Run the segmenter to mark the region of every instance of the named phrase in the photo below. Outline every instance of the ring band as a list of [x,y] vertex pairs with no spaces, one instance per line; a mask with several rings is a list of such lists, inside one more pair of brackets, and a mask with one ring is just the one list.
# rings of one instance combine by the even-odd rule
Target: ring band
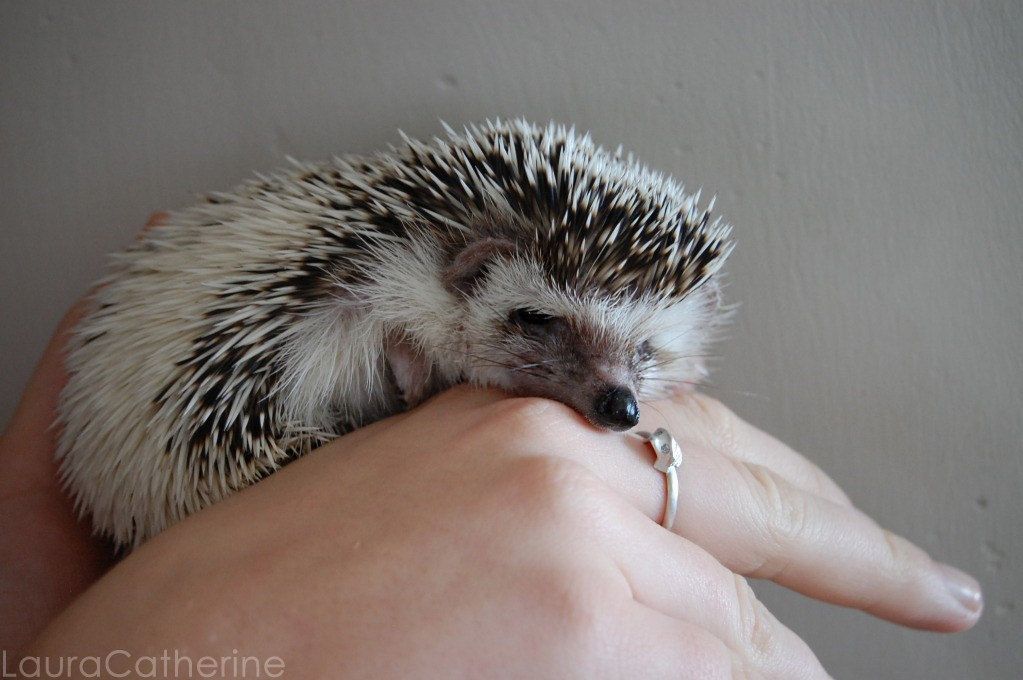
[[682,460],[682,449],[672,435],[664,428],[659,428],[652,433],[638,430],[635,434],[651,445],[656,455],[654,466],[657,470],[665,474],[667,494],[663,519],[660,525],[671,530],[675,522],[678,505],[678,485],[677,470]]

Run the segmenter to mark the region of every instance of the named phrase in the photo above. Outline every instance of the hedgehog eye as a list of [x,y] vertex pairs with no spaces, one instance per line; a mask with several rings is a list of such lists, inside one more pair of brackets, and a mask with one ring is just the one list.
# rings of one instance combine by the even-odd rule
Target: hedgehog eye
[[648,339],[640,343],[637,349],[637,356],[640,361],[645,361],[651,359],[654,352],[652,344]]
[[509,317],[509,321],[517,325],[524,327],[541,327],[548,326],[558,318],[535,310],[523,308],[511,310]]

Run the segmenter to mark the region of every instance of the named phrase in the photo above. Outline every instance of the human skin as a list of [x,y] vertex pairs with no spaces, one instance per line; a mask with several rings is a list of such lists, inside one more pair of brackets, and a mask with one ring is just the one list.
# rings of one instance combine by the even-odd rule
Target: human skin
[[172,648],[217,656],[232,651],[285,658],[289,676],[336,675],[460,674],[730,677],[735,669],[752,677],[826,677],[805,645],[768,614],[738,575],[768,578],[824,601],[853,606],[904,625],[949,632],[969,628],[981,614],[981,592],[973,578],[933,561],[914,545],[877,527],[817,467],[703,395],[690,394],[645,410],[647,428],[664,424],[679,438],[686,455],[681,472],[679,519],[673,535],[657,525],[664,503],[664,477],[653,470],[648,446],[620,435],[595,431],[565,406],[540,400],[507,399],[495,392],[457,388],[416,409],[339,438],[262,482],[174,526],[110,569],[106,551],[75,518],[56,481],[50,423],[64,377],[60,350],[78,312],[73,311],[51,343],[0,443],[0,566],[2,573],[0,648],[50,656],[128,648],[139,654]]

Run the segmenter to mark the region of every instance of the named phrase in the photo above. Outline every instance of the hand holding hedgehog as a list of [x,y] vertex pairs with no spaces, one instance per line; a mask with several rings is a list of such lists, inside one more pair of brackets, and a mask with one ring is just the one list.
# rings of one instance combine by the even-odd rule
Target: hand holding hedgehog
[[[236,650],[285,658],[289,677],[463,677],[730,677],[785,678],[828,678],[806,645],[766,611],[736,572],[758,573],[826,601],[854,604],[903,624],[942,630],[960,630],[975,622],[942,585],[941,568],[903,539],[889,538],[848,504],[840,490],[797,454],[738,420],[719,404],[695,394],[658,404],[674,431],[687,432],[682,523],[686,541],[656,526],[661,500],[647,451],[636,441],[599,432],[556,403],[458,387],[413,410],[358,430],[312,452],[271,479],[172,528],[123,560],[52,623],[29,650],[30,656],[55,656],[69,649],[149,649],[171,644],[217,657]],[[16,529],[39,513],[16,511],[24,496],[6,494],[0,477],[0,521]],[[791,533],[777,507],[805,508],[806,533]],[[0,609],[15,595],[38,601],[39,573],[24,573],[32,588],[4,590]],[[44,530],[18,550],[0,550],[20,564],[53,533]],[[0,443],[0,462],[11,463],[5,444],[19,440],[17,422]],[[771,502],[758,493],[769,484],[778,492]],[[721,431],[734,433],[721,451]],[[54,588],[66,596],[66,582]]]
[[639,401],[672,393],[704,376],[702,356],[721,320],[716,274],[729,251],[729,227],[711,219],[675,182],[555,125],[543,129],[517,121],[476,126],[428,145],[406,139],[405,147],[370,158],[346,158],[254,182],[173,215],[120,256],[96,297],[96,309],[80,324],[68,363],[71,375],[61,405],[60,470],[81,511],[91,516],[95,529],[121,545],[136,545],[180,519],[258,480],[327,440],[405,408],[457,382],[500,387],[514,394],[552,398],[571,406],[597,427],[624,431],[639,422]]
[[[437,594],[452,585],[444,564],[469,567],[459,602],[480,590],[469,586],[493,579],[496,564],[458,558],[473,542],[444,543],[454,535],[477,536],[481,520],[491,541],[497,541],[499,562],[521,576],[523,521],[542,523],[526,537],[568,532],[533,557],[539,565],[564,566],[565,543],[593,531],[626,531],[632,560],[646,550],[636,539],[657,534],[664,545],[648,555],[651,566],[677,550],[696,556],[698,544],[735,573],[766,577],[818,599],[857,607],[904,625],[937,630],[962,630],[976,622],[982,604],[976,582],[878,527],[854,507],[827,476],[788,447],[741,421],[719,403],[695,393],[654,405],[666,419],[652,421],[682,435],[687,456],[678,532],[694,542],[674,541],[652,523],[643,528],[628,519],[630,505],[655,520],[664,505],[645,446],[591,429],[551,402],[505,399],[471,390],[454,390],[416,411],[341,438],[267,483],[182,525],[126,559],[53,624],[35,646],[35,652],[67,650],[86,637],[127,645],[158,623],[161,644],[195,633],[207,652],[211,628],[237,619],[240,603],[257,615],[229,634],[245,636],[247,651],[280,654],[297,644],[306,663],[337,661],[393,662],[393,640],[428,633],[428,649],[438,649],[440,630],[422,625],[425,607],[442,620],[452,620],[449,599]],[[0,465],[11,474],[0,476],[0,609],[13,615],[0,618],[0,648],[18,650],[67,603],[103,573],[105,546],[77,528],[51,473],[52,422],[60,386],[66,382],[60,351],[76,311],[53,339],[0,441]],[[679,586],[727,572],[705,555],[678,573],[644,585],[633,594],[667,595],[678,615],[727,630],[739,620],[707,589],[693,602],[677,598]],[[278,626],[282,613],[324,598],[322,588],[354,598],[373,596],[373,607],[301,608],[328,643],[309,656],[309,638],[294,639]],[[791,636],[768,657],[749,646],[754,639],[724,638],[727,645],[757,664],[786,664],[796,657],[816,666]],[[488,625],[505,622],[511,627],[493,640],[542,676],[549,660],[533,657],[515,643],[522,617],[488,617]],[[693,655],[672,673],[708,676],[690,661],[727,651],[711,638],[681,640],[675,651]],[[448,655],[433,660],[431,668],[443,669],[478,652],[495,658],[477,626]],[[538,595],[516,576],[482,595],[510,602]],[[499,491],[511,487],[551,510],[538,516],[528,498],[509,505]],[[589,611],[608,611],[617,601],[614,587],[589,604]],[[571,567],[566,584],[599,570],[599,561]],[[385,622],[388,629],[377,645],[366,643],[364,631]],[[485,470],[515,462],[515,469],[527,474],[489,476]],[[411,511],[419,529],[392,518],[395,509]],[[496,501],[484,517],[467,495]],[[389,544],[390,551],[369,550],[360,535]],[[404,573],[411,590],[394,589],[395,568]],[[414,551],[415,559],[394,562],[393,549]],[[191,609],[199,592],[206,615],[197,619]],[[588,470],[594,477],[581,489],[572,481]],[[254,620],[270,626],[265,641],[251,625]],[[532,609],[530,629],[549,621]],[[379,591],[368,576],[390,574]],[[305,559],[304,578],[294,579],[296,561]],[[568,492],[572,503],[545,506]],[[359,655],[342,643],[355,634]],[[608,511],[574,513],[595,503]],[[381,606],[401,616],[378,619]],[[476,601],[483,612],[494,601]],[[559,602],[559,590],[543,602]],[[138,599],[141,591],[163,596]],[[559,651],[580,650],[562,642]],[[777,621],[761,622],[776,631]]]

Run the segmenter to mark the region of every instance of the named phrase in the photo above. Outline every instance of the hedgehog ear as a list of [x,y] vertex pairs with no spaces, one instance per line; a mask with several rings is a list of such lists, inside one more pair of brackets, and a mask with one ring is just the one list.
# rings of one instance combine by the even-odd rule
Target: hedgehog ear
[[503,256],[508,256],[514,253],[514,246],[512,242],[506,239],[488,237],[469,243],[456,253],[442,274],[443,283],[451,291],[467,297],[473,293],[486,273],[488,266],[496,259]]

